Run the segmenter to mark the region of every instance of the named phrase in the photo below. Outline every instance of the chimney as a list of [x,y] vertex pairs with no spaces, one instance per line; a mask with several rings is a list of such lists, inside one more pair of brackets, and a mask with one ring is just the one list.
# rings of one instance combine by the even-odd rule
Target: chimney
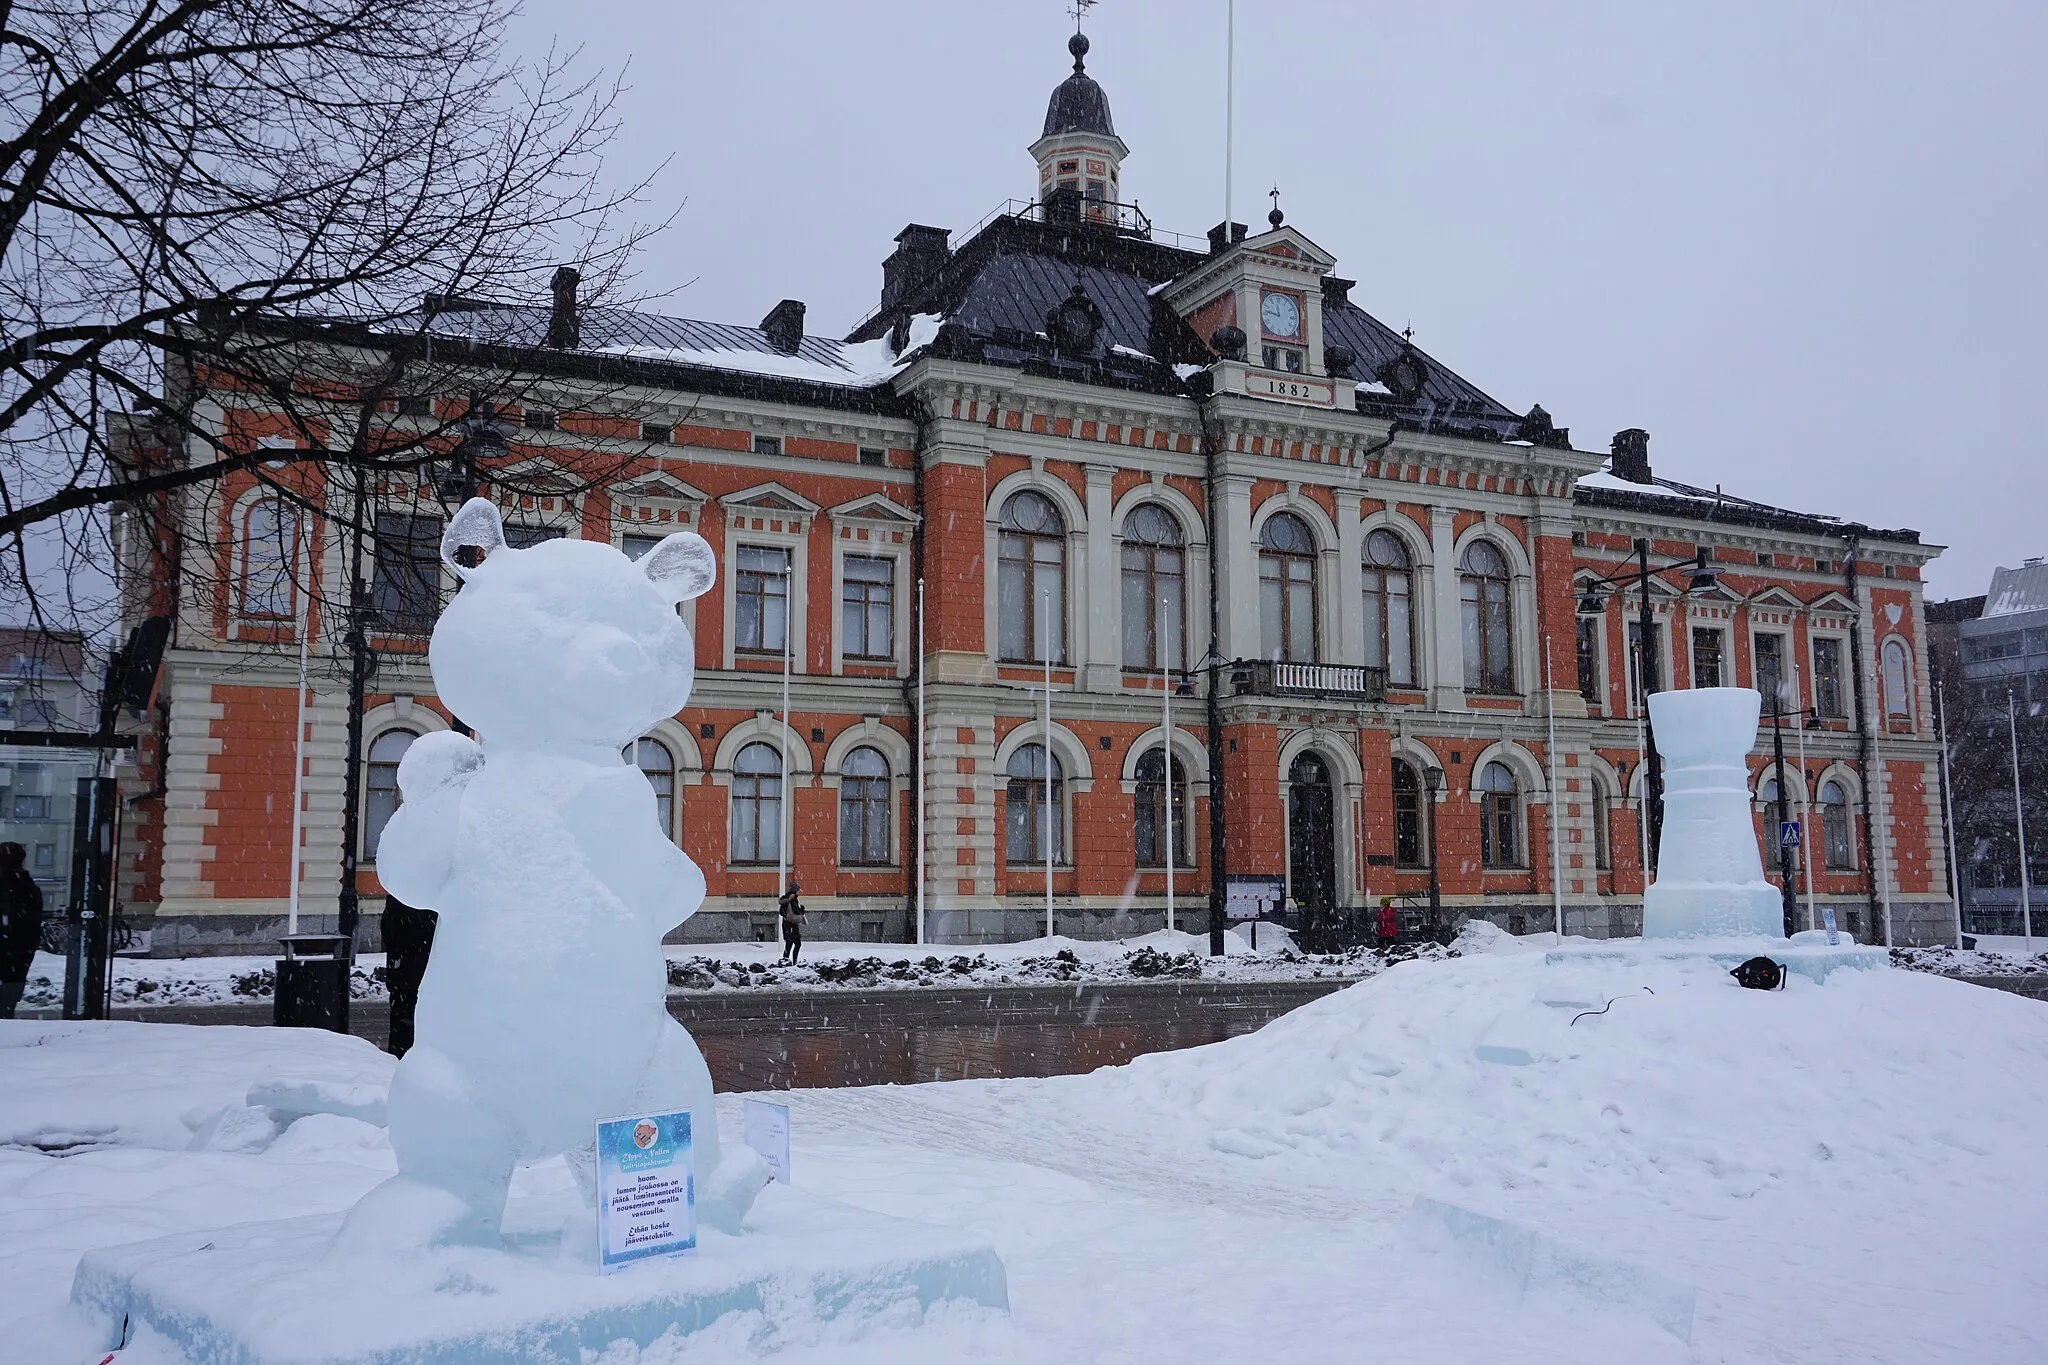
[[567,265],[556,268],[551,280],[553,302],[544,345],[552,349],[573,350],[580,348],[580,320],[577,294],[581,273]]
[[896,307],[941,270],[950,258],[947,229],[910,223],[896,238],[897,248],[883,263],[884,278],[880,306],[885,310]]
[[1649,433],[1645,430],[1632,428],[1617,432],[1612,439],[1610,466],[1615,476],[1633,483],[1648,484],[1652,482],[1652,475],[1648,454]]
[[761,320],[760,327],[776,350],[787,355],[797,354],[803,339],[806,305],[799,300],[783,299]]
[[1323,299],[1326,310],[1339,310],[1349,305],[1349,292],[1356,282],[1331,275],[1325,275],[1321,282]]
[[[1220,223],[1207,231],[1211,255],[1220,254],[1230,245],[1246,240],[1248,229],[1245,224],[1233,222],[1226,224]],[[1229,234],[1226,239],[1226,226]]]

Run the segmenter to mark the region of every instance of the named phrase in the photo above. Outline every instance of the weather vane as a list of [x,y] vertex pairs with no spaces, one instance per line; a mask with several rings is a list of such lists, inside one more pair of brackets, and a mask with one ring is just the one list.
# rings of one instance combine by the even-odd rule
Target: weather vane
[[1068,11],[1075,20],[1077,33],[1081,30],[1083,18],[1098,0],[1074,0]]

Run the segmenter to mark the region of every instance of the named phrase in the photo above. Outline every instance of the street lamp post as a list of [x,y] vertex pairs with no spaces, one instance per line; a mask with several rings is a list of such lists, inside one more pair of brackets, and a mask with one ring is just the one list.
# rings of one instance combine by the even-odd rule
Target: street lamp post
[[[1777,698],[1774,708],[1765,713],[1773,723],[1773,760],[1777,785],[1776,816],[1778,829],[1777,844],[1785,937],[1790,938],[1796,931],[1797,893],[1793,874],[1791,845],[1783,838],[1789,819],[1789,793],[1782,733],[1782,719],[1789,714],[1799,717],[1803,726],[1808,717],[1806,713],[1795,710],[1789,712],[1782,708],[1782,698]],[[1806,831],[1802,828],[1802,856],[1809,856],[1804,848]],[[1817,707],[1812,718],[1818,720]]]
[[1438,796],[1445,786],[1445,771],[1440,767],[1432,765],[1424,768],[1423,775],[1426,791],[1429,882],[1428,887],[1430,930],[1432,936],[1438,934],[1442,928],[1441,893],[1438,864],[1437,820],[1436,807]]
[[1663,820],[1663,790],[1662,769],[1648,712],[1648,698],[1657,688],[1657,660],[1654,645],[1654,618],[1650,596],[1651,578],[1674,569],[1690,569],[1686,593],[1699,596],[1712,591],[1718,582],[1719,569],[1711,563],[1709,550],[1702,546],[1693,557],[1653,566],[1650,561],[1652,546],[1648,537],[1634,540],[1634,562],[1584,586],[1576,609],[1579,616],[1602,616],[1615,584],[1632,576],[1638,593],[1638,621],[1637,676],[1643,704],[1645,803],[1647,814],[1646,844],[1651,856],[1645,870],[1646,880],[1652,873]]

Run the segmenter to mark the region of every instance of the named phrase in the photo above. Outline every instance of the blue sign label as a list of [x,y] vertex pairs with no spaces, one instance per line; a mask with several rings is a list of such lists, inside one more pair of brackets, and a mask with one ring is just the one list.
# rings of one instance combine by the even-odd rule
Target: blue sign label
[[642,1258],[689,1251],[695,1246],[693,1153],[689,1110],[601,1121],[597,1124],[599,1249],[602,1266],[606,1271]]
[[1802,842],[1802,833],[1800,821],[1787,821],[1780,823],[1780,842],[1784,847],[1796,848],[1800,847]]

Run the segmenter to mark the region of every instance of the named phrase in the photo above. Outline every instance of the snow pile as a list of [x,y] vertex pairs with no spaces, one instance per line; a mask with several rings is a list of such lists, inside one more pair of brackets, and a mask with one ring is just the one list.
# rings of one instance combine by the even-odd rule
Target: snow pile
[[893,378],[905,365],[934,340],[944,319],[934,314],[916,314],[911,317],[902,351],[894,350],[887,337],[856,343],[834,343],[840,363],[829,364],[800,355],[740,348],[716,349],[626,345],[605,348],[605,353],[650,360],[801,380],[846,387],[872,387]]
[[[1526,952],[1399,965],[1375,979],[1302,1007],[1254,1034],[1201,1049],[1143,1057],[1131,1066],[1132,1082],[1152,1103],[1195,1118],[1216,1149],[1256,1157],[1288,1155],[1370,1171],[1375,1179],[1449,1197],[1526,1195],[1558,1214],[1612,1200],[1713,1216],[1716,1208],[1783,1189],[1869,1198],[1904,1181],[1933,1189],[2035,1168],[2039,1133],[2048,1129],[2048,1009],[2004,993],[1900,971],[1838,972],[1822,987],[1795,976],[1782,992],[1744,991],[1711,962],[1647,961],[1630,966],[1552,965]],[[1516,1068],[1477,1060],[1473,1048],[1505,1014],[1544,1001],[1561,1016],[1562,1052]]]

